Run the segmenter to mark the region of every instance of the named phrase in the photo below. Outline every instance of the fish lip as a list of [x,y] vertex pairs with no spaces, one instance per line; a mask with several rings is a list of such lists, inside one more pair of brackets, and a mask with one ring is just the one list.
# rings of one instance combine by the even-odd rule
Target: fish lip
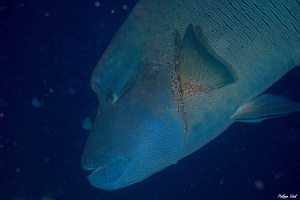
[[93,170],[87,177],[91,185],[98,188],[106,190],[112,190],[120,188],[120,186],[119,182],[127,166],[127,160],[123,157],[117,156],[119,157],[112,157],[105,161],[103,159],[103,162],[99,165],[85,166],[84,169],[87,170]]
[[96,167],[92,167],[88,169],[87,170],[91,171],[92,169],[92,171],[89,176],[93,175],[93,174],[101,172],[100,173],[106,168],[100,165]]
[[116,176],[112,179],[108,176],[110,175],[106,175],[105,172],[104,168],[100,166],[96,169],[87,177],[91,185],[97,188],[105,190],[113,190],[118,189],[120,188],[119,184],[117,184],[118,179],[123,175],[121,174],[117,176]]

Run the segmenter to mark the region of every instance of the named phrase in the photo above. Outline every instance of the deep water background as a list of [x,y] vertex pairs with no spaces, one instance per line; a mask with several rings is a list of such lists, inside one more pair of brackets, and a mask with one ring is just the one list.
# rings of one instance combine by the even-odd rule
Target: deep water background
[[[149,199],[159,200],[166,199],[277,199],[279,194],[297,194],[300,199],[300,112],[255,124],[245,123],[236,123],[216,139],[195,153],[162,171],[141,182],[117,191],[104,191],[91,186],[86,177],[90,173],[81,169],[80,158],[89,132],[82,128],[83,118],[96,115],[98,105],[96,96],[90,88],[89,82],[93,69],[112,38],[137,1],[133,0],[101,0],[99,8],[95,6],[95,1],[85,0],[66,0],[62,1],[46,0],[42,1],[34,0],[0,0],[0,200],[15,200],[23,198],[29,200],[39,200],[44,194],[51,193],[69,200]],[[269,89],[267,93],[280,94],[300,102],[300,71],[299,66],[291,71]],[[36,94],[44,99],[44,107],[36,108],[30,102]],[[122,5],[127,5],[129,9],[123,10]]]

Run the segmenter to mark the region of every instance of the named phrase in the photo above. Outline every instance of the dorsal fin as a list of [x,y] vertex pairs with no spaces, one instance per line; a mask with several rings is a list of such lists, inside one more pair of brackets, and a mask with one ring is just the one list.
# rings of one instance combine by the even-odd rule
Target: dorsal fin
[[232,71],[220,60],[208,51],[204,44],[198,40],[195,33],[192,25],[190,24],[187,28],[184,35],[181,51],[180,58],[179,70],[181,83],[181,88],[184,97],[189,96],[198,95],[204,92],[208,92],[210,90],[217,89],[225,86],[234,82],[235,79]]

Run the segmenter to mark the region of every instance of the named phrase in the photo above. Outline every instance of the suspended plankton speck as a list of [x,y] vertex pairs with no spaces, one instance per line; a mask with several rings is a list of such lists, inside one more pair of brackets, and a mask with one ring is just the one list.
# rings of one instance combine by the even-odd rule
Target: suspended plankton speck
[[274,177],[277,181],[278,180],[280,179],[280,175],[279,174],[275,174]]
[[122,6],[123,10],[127,10],[128,8],[128,6],[126,5],[124,5]]
[[72,95],[76,93],[78,91],[73,88],[69,88],[68,90],[68,94]]
[[95,2],[95,6],[98,7],[100,7],[100,2]]
[[111,13],[114,14],[114,10],[111,10]]
[[20,171],[20,168],[16,168],[15,171],[17,173],[21,172]]
[[47,17],[49,17],[49,13],[47,12],[46,12],[43,14]]
[[44,99],[40,96],[36,95],[38,96],[34,96],[32,100],[32,105],[38,108],[43,106],[44,102]]
[[255,187],[259,190],[261,191],[264,190],[264,185],[262,181],[260,180],[256,180],[255,182],[254,180]]

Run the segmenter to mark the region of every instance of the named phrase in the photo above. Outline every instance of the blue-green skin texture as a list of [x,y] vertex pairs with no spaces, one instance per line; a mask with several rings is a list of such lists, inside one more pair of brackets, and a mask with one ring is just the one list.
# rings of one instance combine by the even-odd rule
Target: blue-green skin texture
[[119,189],[138,182],[167,167],[202,147],[220,134],[234,122],[231,117],[239,107],[260,94],[291,69],[300,62],[300,5],[296,0],[276,1],[261,0],[251,1],[238,1],[171,0],[141,0],[137,4],[112,41],[96,66],[91,79],[91,86],[99,98],[99,109],[93,127],[86,144],[81,161],[84,169],[95,170],[87,177],[93,186],[107,190]]

